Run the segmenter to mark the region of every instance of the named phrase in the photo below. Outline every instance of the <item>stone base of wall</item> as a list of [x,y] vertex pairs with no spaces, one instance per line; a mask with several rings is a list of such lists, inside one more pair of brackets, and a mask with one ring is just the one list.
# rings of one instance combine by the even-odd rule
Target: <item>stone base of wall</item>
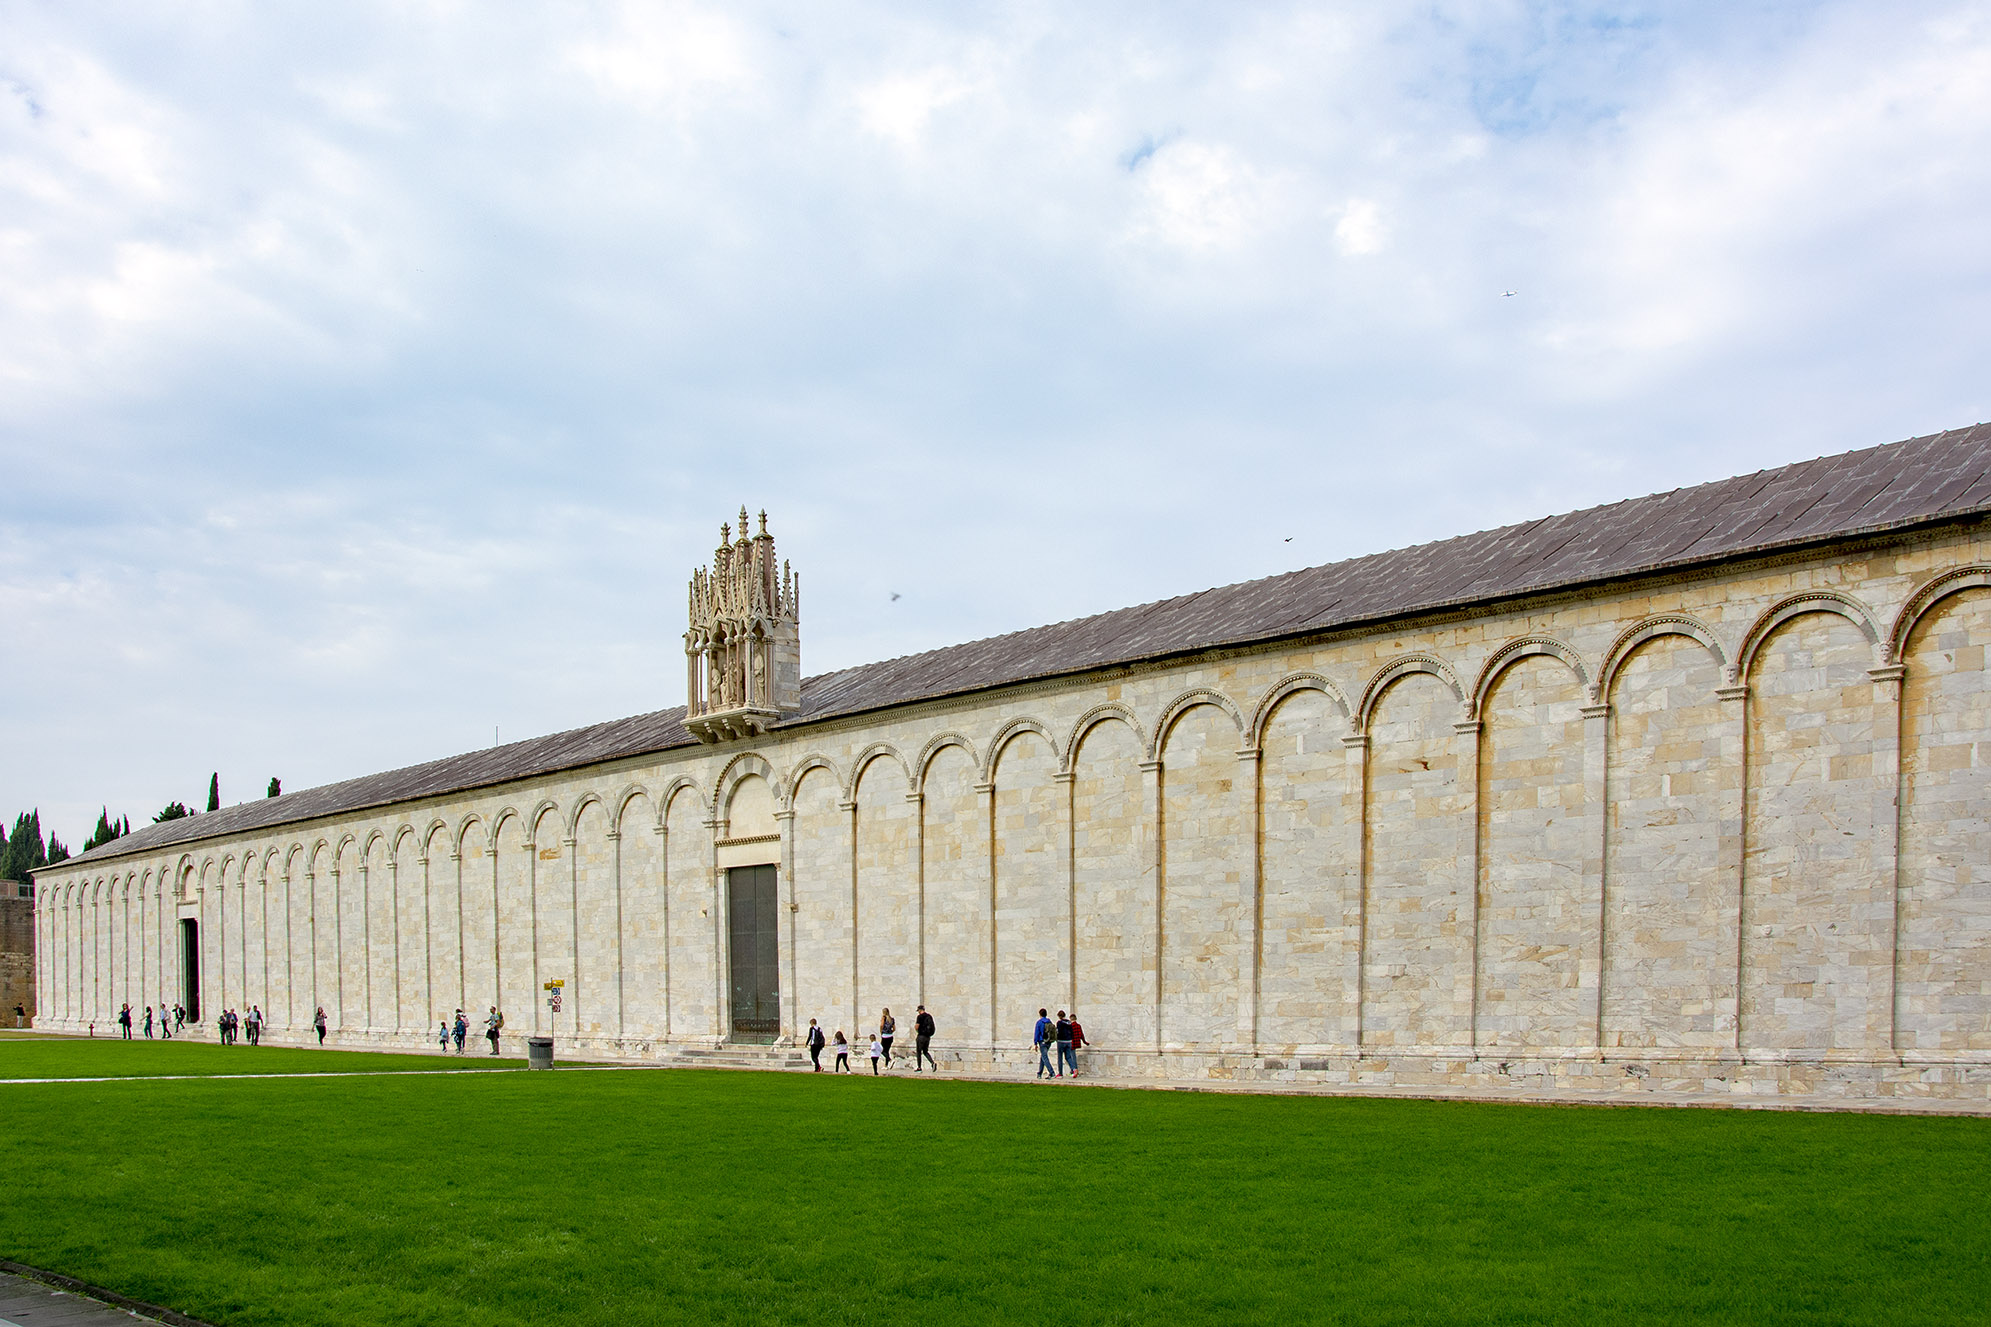
[[[1575,1054],[1498,1059],[1465,1055],[1262,1055],[1176,1051],[1113,1051],[1087,1048],[1079,1054],[1082,1077],[1150,1086],[1325,1089],[1356,1093],[1461,1094],[1583,1101],[1731,1097],[1738,1105],[1767,1100],[1849,1106],[1871,1101],[1876,1109],[1917,1101],[1991,1105],[1991,1056],[1803,1059],[1767,1057],[1599,1056]],[[721,1052],[727,1063],[786,1065],[800,1052],[794,1045],[733,1045],[720,1039],[562,1038],[556,1042],[557,1058],[647,1064],[698,1063],[685,1054]],[[941,1049],[936,1055],[944,1071],[1022,1081],[1034,1078],[1038,1056],[1028,1047]],[[439,1054],[433,1038],[383,1031],[335,1031],[325,1048]],[[266,1032],[264,1045],[316,1047],[314,1032]],[[508,1028],[502,1042],[504,1057],[523,1059],[530,1031]],[[463,1057],[488,1056],[488,1045],[474,1026]],[[178,1039],[214,1042],[212,1025],[185,1028]],[[82,1034],[86,1027],[40,1020],[44,1030]],[[852,1069],[869,1074],[863,1046],[852,1046]],[[910,1040],[894,1046],[896,1062],[910,1061]],[[115,1026],[99,1024],[97,1036],[115,1035]]]

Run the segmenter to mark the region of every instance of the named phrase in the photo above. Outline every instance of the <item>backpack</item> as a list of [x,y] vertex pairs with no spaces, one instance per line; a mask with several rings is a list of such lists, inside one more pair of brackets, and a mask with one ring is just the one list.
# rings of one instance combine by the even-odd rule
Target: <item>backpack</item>
[[931,1037],[935,1032],[935,1022],[931,1014],[922,1012],[916,1021],[916,1030],[918,1035]]

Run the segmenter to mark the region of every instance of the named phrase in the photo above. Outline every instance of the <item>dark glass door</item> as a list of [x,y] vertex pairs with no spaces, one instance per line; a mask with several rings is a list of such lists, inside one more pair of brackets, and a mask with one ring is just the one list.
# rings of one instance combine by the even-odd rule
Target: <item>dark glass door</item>
[[774,865],[731,868],[728,872],[730,933],[731,1021],[733,1040],[773,1042],[781,1030],[778,1002],[778,936],[776,870]]
[[194,1023],[200,1020],[200,948],[197,919],[183,919],[180,923],[181,947],[182,1004],[186,1010],[187,1022]]

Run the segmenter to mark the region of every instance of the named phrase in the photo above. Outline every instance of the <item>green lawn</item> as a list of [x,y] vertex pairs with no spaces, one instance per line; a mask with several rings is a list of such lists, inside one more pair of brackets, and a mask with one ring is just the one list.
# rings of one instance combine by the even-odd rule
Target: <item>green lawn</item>
[[[1991,1120],[1266,1097],[788,1074],[663,1071],[0,1085],[0,1170],[7,1192],[0,1255],[73,1275],[225,1324],[984,1323],[1873,1323],[1986,1321],[1991,1284]],[[3,1061],[49,1043],[0,1043]]]
[[228,1047],[187,1037],[168,1040],[54,1037],[29,1033],[0,1033],[0,1080],[178,1075],[331,1073],[367,1071],[433,1071],[441,1069],[506,1067],[523,1070],[523,1058],[491,1059],[484,1044],[467,1047],[464,1056],[346,1051],[328,1049],[241,1045]]

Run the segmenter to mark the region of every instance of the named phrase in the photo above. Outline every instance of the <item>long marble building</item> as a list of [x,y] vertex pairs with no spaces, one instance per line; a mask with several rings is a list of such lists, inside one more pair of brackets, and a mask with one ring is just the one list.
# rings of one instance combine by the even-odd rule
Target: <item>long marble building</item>
[[77,1031],[129,1003],[263,1009],[274,1041],[304,1041],[321,1006],[340,1045],[422,1046],[448,1011],[503,1006],[512,1032],[553,1033],[566,1051],[666,1059],[723,1045],[789,1044],[812,1016],[855,1035],[922,1002],[938,1016],[943,1064],[1020,1067],[1039,1006],[1076,1008],[1090,1034],[1089,1069],[1106,1075],[1639,1093],[1663,1088],[1830,1097],[1987,1097],[1991,1064],[1991,426],[1981,425],[812,677],[802,676],[799,581],[744,515],[689,586],[685,705],[152,826],[36,874],[39,1024]]

